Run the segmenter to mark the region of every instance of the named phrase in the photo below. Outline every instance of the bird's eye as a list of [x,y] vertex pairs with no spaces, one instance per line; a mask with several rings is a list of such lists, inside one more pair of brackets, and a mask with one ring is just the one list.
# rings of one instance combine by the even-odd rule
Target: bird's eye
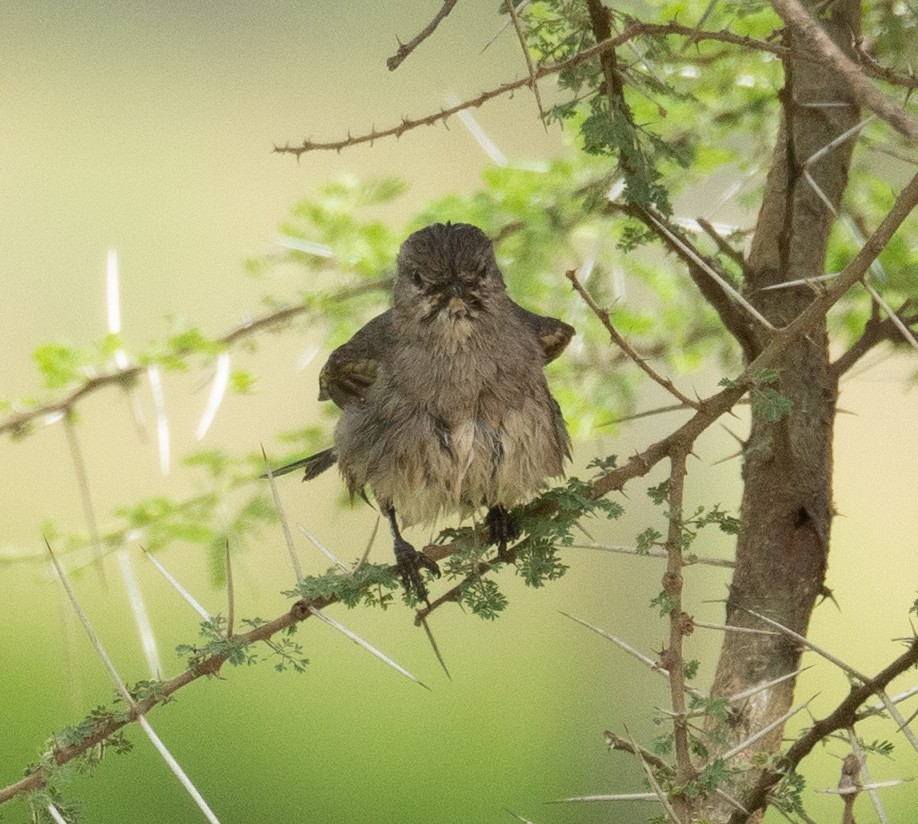
[[424,281],[419,269],[413,268],[410,272],[410,277],[413,284],[418,288],[422,288],[424,284]]

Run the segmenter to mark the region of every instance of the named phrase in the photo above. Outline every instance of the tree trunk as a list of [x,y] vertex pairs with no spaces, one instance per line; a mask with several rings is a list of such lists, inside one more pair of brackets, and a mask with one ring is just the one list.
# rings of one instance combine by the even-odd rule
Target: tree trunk
[[[837,388],[829,368],[828,343],[824,324],[789,349],[786,365],[774,387],[793,404],[790,413],[775,424],[755,417],[745,447],[741,512],[743,528],[737,544],[736,566],[727,609],[727,624],[764,628],[746,609],[762,614],[803,635],[824,584],[832,516],[832,441]],[[823,197],[837,210],[845,189],[853,142],[847,140],[808,166],[807,160],[858,122],[859,112],[844,81],[815,62],[798,58],[785,59],[784,111],[749,257],[745,287],[747,295],[777,327],[790,322],[812,299],[812,288],[805,286],[762,292],[763,287],[823,274],[828,236],[835,217]],[[785,636],[727,632],[712,689],[714,696],[727,696],[792,671],[799,666],[801,648]],[[794,688],[792,679],[755,696],[737,709],[728,747],[741,741],[790,709]],[[830,17],[822,22],[828,33],[847,52],[860,27],[860,8],[857,0],[844,0],[829,5]],[[777,751],[784,731],[778,728],[738,758],[752,759],[757,750]],[[713,821],[726,821],[731,810],[717,805],[704,813]],[[768,340],[768,329],[754,329],[755,355]],[[793,46],[792,36],[786,30],[784,43]]]

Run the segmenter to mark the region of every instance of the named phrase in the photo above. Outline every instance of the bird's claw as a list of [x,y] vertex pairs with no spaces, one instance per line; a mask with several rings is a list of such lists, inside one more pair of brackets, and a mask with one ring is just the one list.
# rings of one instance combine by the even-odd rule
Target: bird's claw
[[521,533],[517,521],[507,510],[500,506],[495,506],[490,508],[484,520],[488,528],[488,540],[490,544],[496,544],[498,549],[498,557],[506,561],[507,551],[507,545],[519,538]]
[[440,577],[441,573],[438,564],[416,549],[404,539],[397,539],[395,543],[395,552],[397,568],[405,589],[407,593],[412,594],[429,605],[428,592],[420,571],[422,567],[433,573],[436,577]]

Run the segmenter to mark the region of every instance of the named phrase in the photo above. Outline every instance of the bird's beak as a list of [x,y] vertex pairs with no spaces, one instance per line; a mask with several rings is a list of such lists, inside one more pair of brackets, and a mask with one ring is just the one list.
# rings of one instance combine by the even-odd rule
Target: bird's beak
[[449,297],[446,308],[448,313],[451,318],[460,317],[467,315],[469,311],[462,286],[457,280],[449,284],[448,291]]

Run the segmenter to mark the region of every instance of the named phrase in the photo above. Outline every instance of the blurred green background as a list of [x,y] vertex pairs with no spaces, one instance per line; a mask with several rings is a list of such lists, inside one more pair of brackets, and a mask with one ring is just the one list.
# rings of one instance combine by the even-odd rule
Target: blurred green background
[[[30,353],[47,340],[87,345],[105,335],[105,261],[108,248],[119,251],[124,340],[138,349],[168,333],[174,318],[186,318],[215,336],[259,312],[265,283],[246,276],[244,260],[276,249],[277,228],[293,203],[339,175],[403,177],[411,188],[380,216],[395,228],[434,196],[474,190],[489,160],[458,121],[340,153],[306,155],[299,161],[270,153],[274,144],[335,137],[438,109],[450,91],[465,97],[526,72],[511,29],[482,51],[503,26],[493,4],[459,3],[434,37],[391,74],[384,60],[427,23],[438,4],[361,2],[5,3],[0,18],[0,398],[44,397]],[[663,730],[651,723],[654,707],[668,704],[663,679],[558,613],[563,609],[623,637],[650,655],[664,644],[668,627],[647,604],[659,590],[659,562],[568,549],[569,574],[558,583],[534,592],[504,572],[511,607],[497,622],[484,622],[455,608],[439,610],[431,624],[453,676],[446,680],[411,612],[399,605],[386,612],[335,608],[334,615],[420,677],[429,692],[402,678],[333,630],[310,619],[296,635],[311,664],[306,675],[276,674],[269,665],[224,669],[225,680],[196,683],[149,717],[222,821],[497,822],[513,820],[508,809],[536,822],[644,821],[656,811],[645,805],[545,804],[568,795],[643,791],[641,771],[630,757],[605,751],[603,729],[628,730],[645,745]],[[0,440],[0,784],[10,783],[40,754],[48,735],[111,699],[112,687],[45,561],[35,561],[47,521],[74,533],[86,529],[62,426],[57,423],[19,441]],[[876,671],[898,653],[890,637],[910,634],[905,612],[915,597],[913,552],[918,471],[902,448],[918,416],[915,394],[902,390],[908,364],[875,358],[844,385],[838,429],[836,519],[829,581],[840,609],[827,602],[816,611],[812,635],[863,671]],[[79,430],[100,527],[112,526],[115,508],[152,495],[188,496],[200,479],[177,460],[197,447],[193,432],[207,399],[206,373],[169,374],[164,386],[175,458],[172,473],[161,476],[155,443],[139,441],[122,392],[106,389],[81,405]],[[228,398],[204,442],[236,450],[269,449],[277,432],[326,419],[315,399],[324,340],[289,333],[267,337],[241,359],[259,376],[253,395]],[[201,815],[138,730],[128,732],[136,751],[108,757],[90,776],[75,776],[68,797],[82,802],[87,822],[198,821]],[[348,559],[361,553],[376,520],[369,507],[339,508],[340,480],[332,472],[307,488],[288,477],[281,486],[286,511]],[[79,598],[125,679],[149,677],[115,557],[109,557],[103,582],[93,567],[74,573]],[[237,614],[268,618],[287,610],[292,575],[279,528],[236,555]],[[474,113],[512,164],[560,155],[568,150],[558,130],[542,128],[532,98],[523,92]],[[167,677],[183,668],[174,646],[196,641],[198,619],[143,558],[136,544],[127,544],[154,625]],[[735,443],[725,431],[714,429],[703,438],[692,471],[692,503],[736,507],[739,489]],[[210,557],[176,544],[158,556],[212,612],[225,612],[225,593],[214,585]],[[652,419],[577,444],[575,473],[595,454],[629,454],[663,433],[671,421]],[[699,619],[720,622],[728,577],[724,570],[696,566],[687,573],[689,608]],[[633,483],[622,521],[586,526],[597,540],[626,544],[661,517]],[[842,676],[809,657],[799,693],[818,717],[848,690]],[[806,762],[811,787],[835,786],[842,746]],[[716,634],[700,630],[689,642],[707,684],[719,644]],[[901,745],[897,762],[870,762],[875,779],[915,776],[918,763]],[[889,809],[906,821],[918,802],[914,785],[888,790]],[[695,548],[700,554],[730,557],[729,538],[711,533]],[[280,294],[304,288],[307,275],[284,272],[267,286]],[[811,799],[818,820],[837,820],[841,805],[836,797]],[[323,570],[328,562],[301,541],[307,572]],[[0,808],[4,820],[27,820],[22,804]],[[379,539],[373,558],[388,560],[388,541]],[[319,357],[302,369],[303,353],[317,346]],[[858,821],[875,820],[863,798]],[[893,737],[891,727],[877,724],[876,738]],[[138,395],[151,416],[146,386]],[[651,391],[639,406],[661,400]]]

